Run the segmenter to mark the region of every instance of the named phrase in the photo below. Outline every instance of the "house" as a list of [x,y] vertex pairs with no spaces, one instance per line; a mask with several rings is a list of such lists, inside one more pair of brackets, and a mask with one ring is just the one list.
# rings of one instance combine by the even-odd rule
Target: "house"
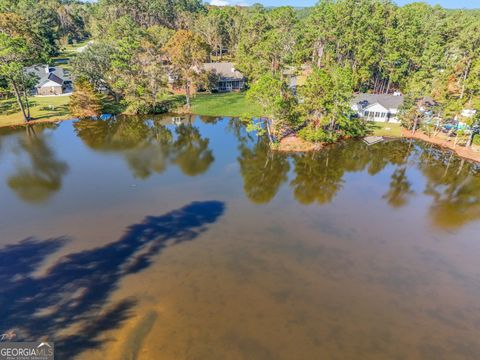
[[397,93],[393,94],[366,94],[362,93],[355,96],[351,103],[351,108],[361,117],[370,121],[399,123],[398,114],[399,110],[403,104],[404,98],[401,94]]
[[477,110],[471,109],[463,109],[461,113],[461,116],[465,118],[472,118],[477,114]]
[[298,68],[292,67],[288,67],[282,72],[282,76],[285,80],[294,95],[297,95],[297,88],[304,86],[308,77],[312,72],[312,68],[308,65],[303,65]]
[[435,100],[429,96],[425,96],[417,100],[416,104],[419,111],[423,114],[433,113],[432,111],[437,104]]
[[35,65],[24,69],[25,73],[34,75],[37,79],[37,83],[35,86],[35,95],[59,95],[71,91],[71,81],[69,75],[63,68],[59,67],[51,67],[47,65]]
[[215,90],[222,92],[238,91],[243,90],[246,84],[246,79],[242,73],[236,69],[232,63],[223,62],[221,63],[204,63],[204,70],[215,73],[218,77],[217,84]]

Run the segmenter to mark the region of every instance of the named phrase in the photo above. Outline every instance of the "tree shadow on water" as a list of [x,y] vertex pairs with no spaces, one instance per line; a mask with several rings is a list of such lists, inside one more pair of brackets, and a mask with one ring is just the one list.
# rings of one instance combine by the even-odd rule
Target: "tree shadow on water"
[[135,303],[135,299],[126,299],[114,305],[108,305],[110,295],[117,287],[122,277],[141,271],[150,265],[154,257],[167,247],[194,240],[221,216],[225,209],[224,203],[216,201],[194,202],[162,216],[147,216],[142,223],[131,225],[120,239],[104,246],[67,255],[61,259],[40,276],[34,275],[44,260],[64,245],[67,238],[58,238],[45,240],[27,239],[17,244],[0,249],[0,333],[15,330],[18,340],[37,340],[45,336],[56,343],[56,355],[61,359],[69,359],[85,350],[101,346],[102,340],[98,338],[103,332],[117,327],[130,316],[130,312]]

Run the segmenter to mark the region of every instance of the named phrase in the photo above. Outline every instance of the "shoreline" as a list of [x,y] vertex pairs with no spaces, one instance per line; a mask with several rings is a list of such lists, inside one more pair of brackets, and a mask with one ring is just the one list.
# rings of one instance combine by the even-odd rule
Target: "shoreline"
[[434,137],[430,137],[427,135],[418,131],[413,135],[410,130],[403,129],[401,138],[414,139],[419,140],[436,145],[444,149],[452,150],[458,156],[462,158],[480,163],[480,147],[473,145],[470,149],[464,146],[458,145],[454,145],[453,138],[450,142],[448,138]]
[[[436,145],[443,149],[451,150],[458,156],[464,159],[480,163],[480,147],[476,146],[472,146],[472,148],[467,148],[460,145],[454,146],[453,142],[443,138],[435,137],[430,137],[418,131],[413,135],[408,129],[403,129],[401,135],[381,136],[385,139],[412,139],[424,141],[424,142]],[[285,153],[301,153],[305,152],[318,151],[324,148],[327,144],[318,144],[310,143],[294,135],[289,135],[281,140],[279,146],[272,150]]]
[[45,123],[53,123],[67,121],[76,120],[76,118],[72,117],[68,117],[62,116],[57,118],[55,117],[44,119],[37,119],[31,120],[27,122],[23,121],[24,120],[18,122],[18,123],[0,124],[0,129],[7,128],[24,126],[40,124]]
[[[408,129],[403,129],[401,135],[382,136],[383,138],[390,139],[414,139],[419,140],[439,146],[439,147],[453,151],[456,155],[462,158],[480,163],[480,147],[476,146],[469,148],[459,145],[454,146],[453,140],[450,142],[448,138],[434,137],[430,137],[427,135],[418,131],[414,135]],[[325,144],[317,144],[308,142],[294,135],[290,135],[282,139],[278,147],[272,150],[285,153],[305,152],[319,151],[325,147]],[[26,122],[22,122],[10,124],[0,124],[0,129],[46,123],[55,123],[75,120],[75,118],[62,116],[58,118],[53,117],[53,118],[33,120]],[[203,115],[189,113],[190,115],[201,116]]]

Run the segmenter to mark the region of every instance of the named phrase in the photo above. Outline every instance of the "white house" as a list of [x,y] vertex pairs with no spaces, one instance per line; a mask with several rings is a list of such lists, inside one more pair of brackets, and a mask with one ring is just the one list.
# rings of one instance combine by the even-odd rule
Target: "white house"
[[401,94],[365,94],[361,93],[361,94],[356,95],[351,104],[351,108],[361,117],[370,121],[399,123],[398,114],[400,107],[403,105],[404,99]]
[[472,118],[476,115],[477,111],[478,110],[470,109],[465,109],[461,111],[461,116],[465,118]]

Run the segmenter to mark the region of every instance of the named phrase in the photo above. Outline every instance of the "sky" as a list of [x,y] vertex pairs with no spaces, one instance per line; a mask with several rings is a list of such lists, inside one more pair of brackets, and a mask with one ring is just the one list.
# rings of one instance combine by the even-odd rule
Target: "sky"
[[[318,2],[315,0],[209,0],[210,3],[214,5],[231,5],[233,4],[250,5],[254,3],[261,3],[267,6],[274,6],[289,5],[293,6],[302,7],[311,6]],[[424,0],[428,3],[434,5],[438,4],[446,8],[480,8],[480,0]],[[394,0],[399,5],[404,5],[415,1],[411,0]]]

